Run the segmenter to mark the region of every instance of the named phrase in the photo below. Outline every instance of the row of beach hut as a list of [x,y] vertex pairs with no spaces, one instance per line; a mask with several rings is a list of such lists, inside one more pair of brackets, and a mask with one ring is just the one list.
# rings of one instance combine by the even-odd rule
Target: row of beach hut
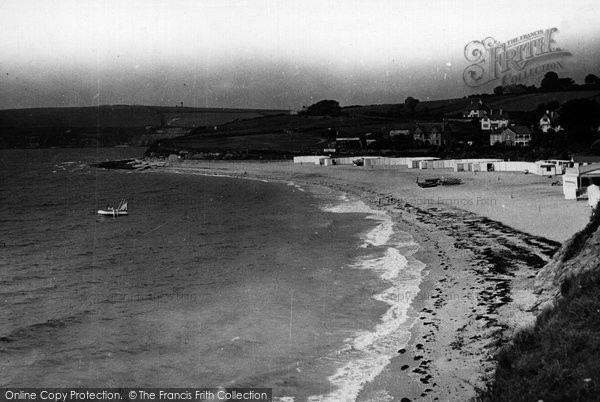
[[300,163],[313,164],[325,166],[338,165],[354,165],[359,159],[362,166],[368,167],[377,166],[404,166],[414,169],[447,169],[457,172],[483,172],[490,171],[513,172],[521,172],[534,174],[544,176],[551,176],[563,173],[563,168],[562,161],[540,161],[532,162],[510,161],[504,161],[500,159],[441,159],[434,157],[381,157],[375,156],[353,157],[342,157],[314,156],[300,156],[294,157],[294,163]]
[[294,163],[300,163],[315,164],[324,166],[337,165],[352,165],[359,159],[362,166],[403,166],[413,169],[447,169],[456,172],[514,172],[529,173],[542,176],[564,175],[562,179],[563,192],[565,199],[578,199],[587,194],[589,201],[595,205],[600,197],[600,190],[596,190],[600,184],[600,162],[581,162],[565,160],[548,160],[532,162],[512,161],[504,161],[500,159],[441,159],[433,157],[405,157],[395,158],[371,156],[359,157],[300,156],[294,158]]

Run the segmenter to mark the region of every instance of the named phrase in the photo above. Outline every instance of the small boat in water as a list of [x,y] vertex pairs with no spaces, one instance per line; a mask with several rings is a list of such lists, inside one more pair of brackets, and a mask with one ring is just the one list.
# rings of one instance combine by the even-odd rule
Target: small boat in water
[[106,208],[108,209],[101,209],[96,212],[100,215],[111,216],[115,217],[119,216],[128,215],[127,206],[127,200],[123,199],[119,204],[117,208],[111,207]]

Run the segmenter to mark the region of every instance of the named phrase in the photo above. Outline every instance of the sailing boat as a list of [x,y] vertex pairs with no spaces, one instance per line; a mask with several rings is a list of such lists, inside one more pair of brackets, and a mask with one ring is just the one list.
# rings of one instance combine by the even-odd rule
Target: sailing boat
[[107,215],[115,217],[124,215],[128,215],[127,206],[127,201],[126,199],[122,199],[117,208],[111,207],[106,208],[108,209],[101,209],[96,212],[100,215]]

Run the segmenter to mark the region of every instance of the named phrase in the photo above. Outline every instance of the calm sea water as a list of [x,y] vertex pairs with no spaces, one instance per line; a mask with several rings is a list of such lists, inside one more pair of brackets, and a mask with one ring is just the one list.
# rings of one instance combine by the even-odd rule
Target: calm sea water
[[[0,381],[2,386],[188,386],[192,387],[239,386],[274,387],[274,394],[301,400],[353,400],[364,383],[373,379],[409,337],[407,311],[410,301],[418,289],[422,265],[409,256],[417,249],[410,236],[396,230],[388,216],[338,194],[312,194],[293,185],[227,178],[104,170],[88,167],[88,161],[140,156],[141,149],[68,150],[1,150],[0,271]],[[118,219],[98,217],[95,211],[124,197],[128,198],[130,215]]]

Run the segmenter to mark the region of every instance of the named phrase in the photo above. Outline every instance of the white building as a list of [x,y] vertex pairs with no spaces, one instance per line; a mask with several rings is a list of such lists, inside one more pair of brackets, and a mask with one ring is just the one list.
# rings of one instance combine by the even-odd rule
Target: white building
[[563,178],[563,193],[566,199],[576,199],[585,192],[585,189],[589,186],[593,184],[597,185],[600,184],[600,162],[588,165],[571,168],[567,168]]
[[483,116],[480,120],[481,128],[482,131],[496,130],[508,127],[509,123],[508,116],[503,113],[502,109],[500,109],[496,112],[492,112],[491,114]]

